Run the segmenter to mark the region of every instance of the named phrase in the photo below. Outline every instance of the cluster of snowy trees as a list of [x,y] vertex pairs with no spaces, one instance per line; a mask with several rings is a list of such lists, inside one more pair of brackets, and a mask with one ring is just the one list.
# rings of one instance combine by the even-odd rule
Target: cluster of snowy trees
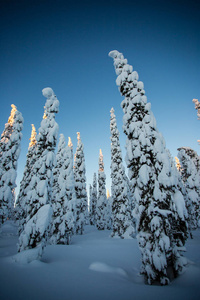
[[[83,234],[85,224],[95,225],[98,230],[111,230],[111,238],[131,238],[137,236],[138,244],[141,251],[142,261],[141,272],[145,277],[148,284],[158,282],[163,285],[169,284],[169,280],[182,272],[187,262],[183,255],[184,246],[189,233],[192,238],[192,231],[200,226],[200,159],[196,152],[188,147],[182,147],[178,149],[177,168],[167,148],[163,137],[157,128],[155,118],[145,95],[144,84],[140,81],[137,73],[124,57],[122,53],[115,50],[108,53],[113,59],[120,93],[124,98],[121,104],[124,113],[123,120],[123,130],[127,138],[126,143],[126,162],[128,170],[127,177],[123,162],[115,113],[113,107],[110,112],[111,158],[111,197],[106,191],[106,179],[102,152],[100,148],[98,174],[94,173],[93,182],[89,189],[89,202],[86,187],[86,170],[83,144],[79,132],[77,134],[77,148],[74,156],[72,142],[70,137],[67,146],[63,133],[59,137],[57,153],[55,151],[58,135],[58,125],[55,120],[55,115],[59,110],[59,101],[51,88],[45,88],[42,92],[46,100],[43,117],[38,133],[33,125],[23,177],[17,199],[15,201],[15,195],[17,163],[20,151],[20,144],[22,136],[23,119],[21,114],[13,104],[12,111],[1,137],[0,144],[0,223],[4,223],[6,219],[15,217],[19,223],[19,237],[18,252],[35,248],[39,259],[47,243],[69,245],[74,234]],[[200,119],[200,103],[194,98],[195,108]]]
[[[130,206],[126,208],[126,205],[130,205],[131,200],[127,198],[120,211],[112,207],[112,197],[106,195],[106,177],[104,171],[103,155],[101,149],[99,156],[98,185],[96,173],[94,173],[93,184],[90,189],[90,203],[88,206],[88,199],[86,187],[86,173],[84,153],[84,149],[79,132],[77,134],[77,149],[73,157],[73,147],[70,137],[67,145],[63,134],[60,134],[57,153],[55,155],[55,151],[58,135],[58,125],[55,120],[55,115],[59,110],[59,101],[51,88],[45,88],[42,92],[44,97],[47,98],[41,123],[38,134],[33,124],[23,177],[20,184],[20,190],[17,198],[15,201],[14,193],[16,174],[17,161],[19,154],[23,119],[15,106],[12,106],[12,111],[1,138],[1,161],[2,165],[1,172],[1,224],[7,219],[12,217],[18,220],[19,226],[19,236],[18,251],[21,252],[25,250],[36,248],[38,249],[38,257],[40,258],[47,243],[54,244],[69,244],[73,234],[83,234],[85,224],[95,225],[98,230],[113,229],[114,234],[111,236],[116,236],[115,229],[116,225],[111,225],[119,222],[122,226],[121,231],[118,224],[118,235],[122,237],[127,234],[132,235],[134,230],[130,230],[132,222]],[[124,181],[127,180],[124,170],[121,163],[120,167],[123,171]],[[125,194],[128,190],[127,183],[124,182]],[[113,216],[113,213],[117,214],[117,222]],[[119,200],[114,197],[114,203]],[[116,148],[113,141],[113,149]]]

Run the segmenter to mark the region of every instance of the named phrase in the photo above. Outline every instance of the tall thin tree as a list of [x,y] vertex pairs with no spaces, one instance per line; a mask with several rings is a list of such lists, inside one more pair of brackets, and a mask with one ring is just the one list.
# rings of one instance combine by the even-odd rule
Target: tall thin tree
[[84,149],[83,144],[80,137],[80,132],[78,132],[77,135],[77,141],[78,139],[76,152],[75,154],[74,169],[75,189],[77,201],[76,212],[76,233],[79,234],[83,234],[84,230],[84,226],[86,222],[87,213],[88,207],[87,199],[86,182],[86,173],[85,164]]
[[35,127],[32,123],[32,129],[30,141],[28,149],[26,163],[23,175],[23,177],[20,183],[20,188],[17,200],[15,205],[16,209],[17,219],[19,219],[19,226],[18,230],[19,234],[22,232],[25,221],[26,223],[27,213],[27,209],[29,205],[29,200],[27,197],[27,190],[29,189],[29,185],[31,180],[31,175],[33,166],[35,162],[35,157],[36,147],[37,143],[36,138],[37,133],[36,132]]
[[12,218],[14,213],[15,191],[16,186],[17,166],[17,162],[19,157],[20,151],[20,145],[22,137],[23,122],[23,118],[21,113],[17,109],[15,105],[11,105],[12,108],[10,116],[7,123],[5,124],[5,128],[1,136],[0,145],[0,222],[4,223],[7,218]]
[[104,166],[102,150],[100,149],[99,157],[99,161],[98,180],[98,194],[96,210],[96,226],[98,230],[103,230],[107,228],[107,207],[106,188],[106,176],[104,170]]
[[110,124],[111,138],[111,175],[112,183],[111,187],[112,197],[112,201],[113,227],[111,236],[116,237],[125,238],[132,237],[135,231],[133,225],[133,218],[131,214],[131,209],[127,183],[126,178],[125,171],[122,160],[122,156],[121,151],[119,139],[119,132],[117,126],[116,117],[114,113],[114,109],[112,107],[111,112]]
[[91,225],[95,225],[96,223],[96,214],[97,198],[97,178],[96,173],[94,173],[93,178],[93,182],[91,191],[90,204],[90,223]]

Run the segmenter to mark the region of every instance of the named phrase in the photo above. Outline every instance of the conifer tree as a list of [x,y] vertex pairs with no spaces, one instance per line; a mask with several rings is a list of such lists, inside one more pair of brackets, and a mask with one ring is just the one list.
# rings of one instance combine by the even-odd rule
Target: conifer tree
[[[195,109],[197,110],[197,115],[199,121],[200,119],[200,101],[199,103],[198,99],[194,99],[192,100],[195,105]],[[197,141],[200,145],[200,140],[198,140]]]
[[91,191],[90,204],[90,223],[91,225],[95,225],[96,223],[96,214],[97,198],[97,180],[96,173],[94,173],[93,178],[93,183]]
[[73,162],[74,162],[73,150],[73,146],[72,141],[70,137],[68,137],[68,145],[67,149],[68,159],[68,182],[67,186],[68,192],[68,197],[72,204],[73,218],[73,234],[77,233],[76,232],[76,223],[77,215],[76,213],[77,201],[75,187],[74,168]]
[[91,223],[91,219],[92,205],[92,186],[93,185],[89,184],[89,221],[90,225],[94,225]]
[[17,219],[19,219],[19,226],[18,230],[19,234],[22,232],[25,221],[26,223],[27,213],[27,208],[29,204],[29,200],[27,197],[27,190],[29,189],[29,185],[31,180],[31,175],[33,166],[35,162],[35,155],[36,147],[37,143],[36,138],[37,133],[36,132],[35,127],[32,123],[32,129],[30,141],[28,149],[26,163],[23,175],[23,177],[20,183],[20,188],[18,197],[16,203],[16,211]]
[[51,232],[51,236],[50,243],[55,244],[59,244],[60,239],[60,235],[59,226],[61,223],[61,217],[63,214],[64,199],[61,197],[60,192],[62,188],[63,180],[61,180],[60,175],[62,173],[62,169],[64,164],[64,157],[66,149],[66,143],[65,138],[63,134],[60,134],[58,145],[58,149],[56,155],[56,163],[53,172],[53,183],[52,198],[51,203],[53,211],[52,219]]
[[112,107],[111,112],[110,124],[111,138],[111,175],[112,183],[111,187],[112,193],[112,201],[113,227],[111,236],[114,237],[127,238],[131,236],[132,237],[134,232],[133,221],[132,219],[130,203],[127,183],[125,177],[125,170],[122,161],[122,157],[119,139],[119,132],[117,128],[116,118],[114,113],[114,109]]
[[84,226],[86,222],[87,213],[88,209],[87,197],[86,184],[86,178],[85,174],[86,174],[85,164],[84,151],[83,144],[80,137],[80,132],[78,132],[77,135],[77,141],[78,139],[76,152],[75,154],[74,169],[75,189],[77,202],[76,207],[76,233],[79,234],[83,234],[84,230]]
[[59,109],[59,101],[51,88],[46,88],[42,90],[43,96],[47,98],[45,106],[45,117],[43,117],[37,138],[37,148],[35,156],[35,162],[31,174],[31,181],[29,185],[29,189],[27,192],[27,196],[29,199],[29,205],[28,214],[24,228],[19,238],[19,244],[18,251],[20,251],[38,247],[38,255],[41,255],[42,250],[45,245],[49,232],[52,213],[51,203],[52,193],[53,173],[52,171],[55,164],[55,155],[54,150],[55,150],[58,132],[58,125],[55,121],[55,113],[57,113]]
[[194,99],[191,101],[195,104],[195,108],[197,111],[197,115],[199,121],[200,119],[200,101],[199,103],[198,99]]
[[[61,156],[62,160],[62,165],[60,168],[57,183],[57,192],[54,196],[54,207],[52,233],[51,242],[54,244],[70,244],[71,237],[75,230],[74,229],[75,222],[74,215],[74,210],[76,202],[75,189],[74,185],[73,164],[73,159],[71,155],[72,149],[71,150],[72,144],[66,147],[65,142],[64,136],[61,134],[60,141],[58,151]],[[58,160],[61,162],[61,159]]]
[[196,152],[192,149],[188,147],[182,147],[178,149],[178,157],[181,165],[180,170],[181,176],[184,183],[187,194],[187,206],[189,218],[188,222],[189,224],[189,229],[192,230],[197,229],[198,226],[200,226],[200,175],[198,167],[199,167],[199,158]]
[[8,120],[8,123],[5,124],[5,128],[1,136],[0,145],[0,222],[4,223],[7,218],[12,218],[14,213],[15,191],[16,186],[17,166],[17,162],[19,157],[20,151],[20,145],[22,136],[21,132],[23,128],[23,118],[21,113],[17,109],[15,105],[11,105],[12,109],[11,114]]
[[106,176],[104,172],[103,154],[102,153],[101,148],[100,150],[99,157],[99,161],[98,180],[98,194],[96,210],[96,226],[98,230],[103,230],[107,228],[107,218],[106,220],[107,214],[107,208],[106,189],[105,184],[106,180]]
[[129,172],[129,176],[133,190],[136,203],[135,210],[137,217],[137,229],[138,233],[137,237],[142,256],[142,263],[141,272],[146,278],[148,283],[151,284],[157,281],[163,285],[169,283],[169,270],[175,276],[181,273],[186,263],[181,251],[187,237],[187,230],[185,202],[182,194],[178,188],[178,181],[173,171],[163,138],[157,129],[155,119],[151,110],[151,105],[147,101],[145,94],[143,82],[139,81],[137,72],[133,71],[132,66],[128,65],[122,54],[117,51],[111,51],[109,54],[114,60],[115,71],[118,76],[116,82],[119,87],[121,95],[125,97],[121,105],[124,113],[123,122],[123,130],[127,136],[126,149],[126,161]]
[[107,214],[106,218],[107,222],[107,229],[110,230],[112,229],[113,221],[113,216],[112,209],[113,199],[110,194],[108,188],[107,191]]

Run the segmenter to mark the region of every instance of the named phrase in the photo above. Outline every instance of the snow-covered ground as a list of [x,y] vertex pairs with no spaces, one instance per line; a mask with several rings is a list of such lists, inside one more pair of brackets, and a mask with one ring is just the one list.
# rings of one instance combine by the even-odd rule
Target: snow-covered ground
[[188,239],[186,247],[187,249],[186,256],[189,262],[186,270],[180,277],[176,279],[168,286],[149,286],[144,284],[143,277],[139,275],[140,263],[140,252],[135,239],[124,240],[109,238],[110,230],[98,231],[92,226],[86,226],[85,234],[81,236],[74,236],[72,240],[72,244],[68,246],[59,245],[53,246],[47,246],[41,261],[32,261],[31,263],[15,262],[14,258],[17,252],[17,227],[12,221],[8,221],[1,227],[0,240],[0,300],[33,300],[47,299],[52,300],[105,300],[109,299],[120,300],[139,300],[144,299],[175,300],[191,300],[200,299],[200,230],[194,231],[194,240]]

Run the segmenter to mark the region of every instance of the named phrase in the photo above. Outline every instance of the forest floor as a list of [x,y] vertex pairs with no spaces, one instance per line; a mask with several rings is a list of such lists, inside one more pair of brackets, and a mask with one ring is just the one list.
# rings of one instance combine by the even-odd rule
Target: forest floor
[[188,260],[188,264],[184,273],[174,280],[167,286],[150,286],[145,284],[143,278],[140,274],[140,251],[138,247],[136,239],[129,239],[123,240],[110,238],[110,230],[99,231],[93,226],[86,226],[84,235],[73,236],[71,245],[50,245],[46,247],[41,261],[35,260],[29,263],[22,260],[17,262],[15,260],[17,252],[17,244],[18,240],[17,231],[17,225],[11,221],[7,221],[1,228],[0,237],[0,300],[38,300],[42,299],[55,300],[133,300],[156,299],[169,300],[200,300],[200,229],[193,232],[195,239],[188,239],[186,246],[187,250],[185,254]]

